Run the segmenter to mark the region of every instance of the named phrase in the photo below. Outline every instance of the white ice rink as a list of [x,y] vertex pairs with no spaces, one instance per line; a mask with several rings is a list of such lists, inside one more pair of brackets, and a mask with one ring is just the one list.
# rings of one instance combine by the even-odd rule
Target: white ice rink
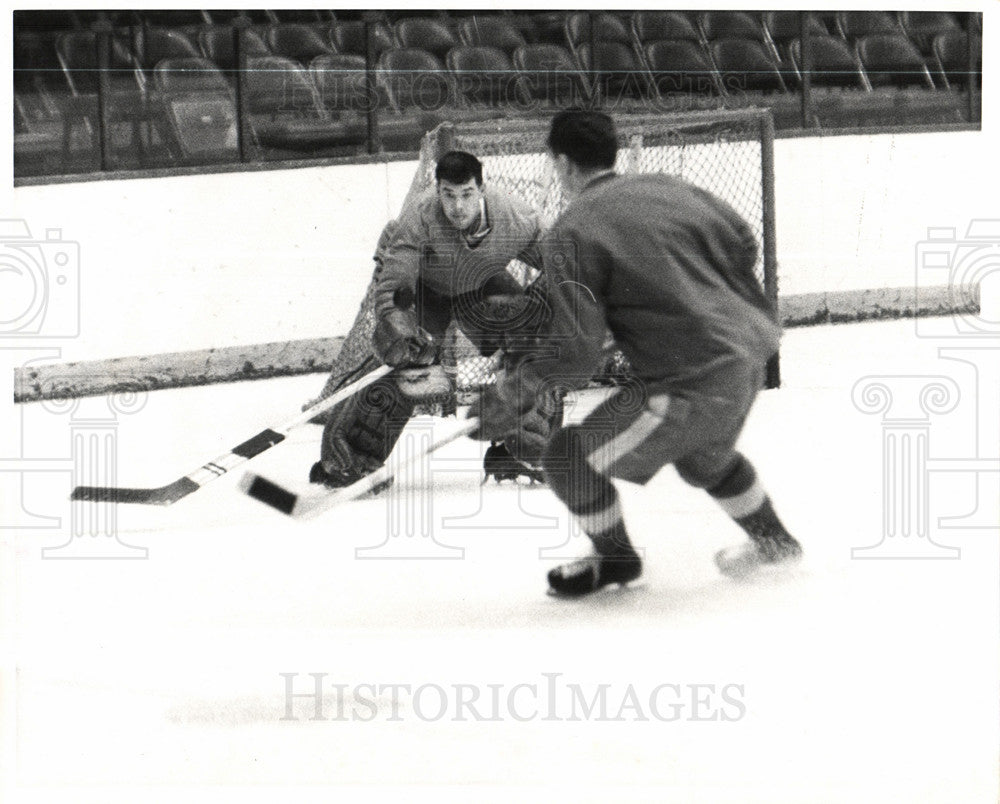
[[[66,464],[24,479],[21,521],[3,532],[4,631],[12,635],[3,674],[3,802],[111,802],[432,800],[436,801],[989,802],[997,801],[999,560],[997,524],[1000,474],[995,470],[998,387],[971,363],[941,357],[940,346],[970,345],[916,337],[913,320],[790,330],[783,345],[783,388],[761,395],[741,441],[807,556],[799,569],[768,584],[736,584],[717,576],[711,556],[742,536],[703,492],[687,488],[668,467],[644,489],[621,485],[627,523],[647,558],[642,583],[573,603],[545,596],[545,571],[584,549],[549,490],[478,484],[482,445],[463,439],[435,459],[432,491],[354,502],[307,524],[291,521],[237,492],[240,469],[168,508],[118,506],[116,526],[71,540],[72,526],[95,530],[64,502],[72,480]],[[120,486],[162,485],[293,412],[323,384],[316,375],[151,393],[139,411],[115,414],[113,460]],[[69,456],[70,432],[109,412],[103,397],[60,409],[49,403],[21,406],[25,454]],[[246,466],[299,489],[318,450],[319,428],[309,425]],[[926,433],[929,474],[908,476],[902,463],[883,465],[883,444],[907,428]],[[851,389],[869,375],[893,375],[890,414],[860,411]],[[883,503],[898,512],[918,511],[926,500],[930,540],[904,515],[894,525],[901,534],[884,542]],[[945,399],[924,401],[942,412],[927,414],[916,402],[929,377],[944,377]],[[392,536],[388,514],[404,526],[424,517],[430,527]],[[932,553],[930,560],[888,559],[891,550]],[[113,556],[104,560],[68,560],[90,552]],[[947,458],[961,471],[937,471]],[[321,701],[308,696],[320,680]]]

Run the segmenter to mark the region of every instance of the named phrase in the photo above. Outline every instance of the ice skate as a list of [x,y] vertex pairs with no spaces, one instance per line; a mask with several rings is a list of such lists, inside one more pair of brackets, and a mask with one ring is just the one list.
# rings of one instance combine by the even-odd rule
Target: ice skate
[[618,584],[623,586],[639,577],[642,572],[642,563],[640,558],[635,552],[611,556],[594,554],[554,568],[548,573],[549,595],[572,598],[586,595],[596,591],[610,584]]
[[802,549],[798,542],[790,536],[783,535],[778,537],[763,536],[755,538],[745,543],[720,550],[714,558],[721,573],[732,578],[746,578],[765,572],[772,572],[794,566],[801,559]]

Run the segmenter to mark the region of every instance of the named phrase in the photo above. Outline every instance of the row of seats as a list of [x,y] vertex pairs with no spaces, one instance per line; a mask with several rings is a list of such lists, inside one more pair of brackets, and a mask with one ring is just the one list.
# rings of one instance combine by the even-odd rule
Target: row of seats
[[[401,14],[363,21],[311,10],[296,22],[289,17],[300,12],[276,12],[240,28],[217,23],[217,12],[176,12],[182,17],[160,18],[157,12],[122,12],[143,23],[111,28],[108,37],[82,27],[18,25],[26,12],[15,13],[15,134],[41,142],[45,122],[62,125],[62,148],[67,153],[80,145],[79,131],[97,138],[98,65],[107,63],[108,119],[128,141],[153,148],[170,140],[172,152],[194,157],[213,141],[221,154],[233,152],[238,85],[248,124],[243,141],[280,151],[316,154],[325,147],[368,147],[365,111],[378,107],[383,144],[410,149],[427,123],[419,114],[429,110],[448,118],[485,107],[495,115],[520,114],[541,104],[560,107],[573,103],[696,96],[715,106],[731,104],[730,97],[749,91],[767,93],[769,106],[792,104],[804,70],[800,12],[580,12]],[[909,85],[945,89],[966,86],[969,74],[966,17],[948,13],[810,12],[803,19],[810,37],[812,84],[863,90]],[[234,36],[238,29],[243,70],[238,76]],[[981,65],[981,34],[974,34],[973,49]]]
[[[649,97],[678,91],[725,95],[732,91],[785,91],[801,83],[804,66],[800,39],[781,40],[781,60],[760,40],[732,37],[707,40],[676,38],[627,42],[610,39],[578,40],[568,49],[556,44],[530,44],[483,37],[497,44],[449,44],[448,50],[419,48],[408,38],[403,46],[383,48],[374,67],[381,88],[396,110],[422,103],[405,89],[419,85],[443,99],[439,105],[456,102],[511,104],[529,97],[560,103],[574,92],[577,99],[592,97],[596,88],[611,96]],[[963,86],[968,78],[967,37],[961,29],[937,33],[931,42],[931,57],[925,58],[908,39],[896,33],[864,34],[850,44],[842,38],[818,33],[811,37],[813,84],[870,89],[883,85]],[[116,88],[128,83],[132,69],[141,90],[157,65],[166,60],[188,60],[188,70],[204,70],[198,59],[227,72],[235,67],[234,29],[224,26],[203,28],[198,33],[197,45],[177,30],[147,28],[112,37],[108,59]],[[275,26],[268,31],[266,42],[253,30],[245,30],[240,41],[247,71],[310,71],[322,81],[325,74],[334,73],[340,86],[364,93],[365,57],[347,47],[348,40],[338,39],[339,49],[324,44],[312,28],[296,24]],[[86,30],[63,33],[55,41],[59,66],[73,95],[96,92],[98,58],[97,35]],[[503,44],[515,44],[509,53]]]

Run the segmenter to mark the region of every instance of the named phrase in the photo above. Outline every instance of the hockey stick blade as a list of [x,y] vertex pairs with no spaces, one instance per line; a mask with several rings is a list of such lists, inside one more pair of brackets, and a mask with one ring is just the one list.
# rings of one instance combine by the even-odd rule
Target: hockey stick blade
[[244,493],[295,519],[311,519],[341,503],[356,499],[390,482],[402,469],[418,462],[444,446],[473,432],[479,425],[478,419],[469,418],[437,440],[424,451],[401,462],[383,465],[380,469],[348,486],[333,490],[324,490],[306,494],[298,494],[260,475],[248,472],[241,481],[240,486]]
[[197,490],[200,486],[186,476],[172,483],[158,488],[124,488],[81,486],[74,488],[71,495],[72,500],[95,502],[129,503],[153,505],[169,505]]
[[289,431],[302,425],[388,374],[392,369],[389,365],[380,367],[278,426],[264,430],[190,473],[167,485],[155,488],[128,488],[79,486],[74,488],[71,494],[71,500],[79,501],[125,503],[155,505],[170,505],[196,491],[200,488],[284,440]]

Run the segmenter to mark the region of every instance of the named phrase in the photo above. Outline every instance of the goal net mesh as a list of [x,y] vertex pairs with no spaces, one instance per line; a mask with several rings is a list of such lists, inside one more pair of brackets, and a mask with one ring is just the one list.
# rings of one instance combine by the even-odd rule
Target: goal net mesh
[[[715,194],[733,206],[752,226],[759,244],[756,274],[769,298],[776,300],[773,220],[768,209],[772,196],[770,119],[767,112],[749,110],[682,115],[620,115],[615,118],[620,140],[616,168],[620,173],[664,173],[678,176]],[[475,154],[483,162],[485,182],[495,188],[518,195],[537,210],[548,225],[556,219],[567,203],[545,150],[548,121],[498,120],[490,122],[443,124],[424,137],[419,164],[404,205],[433,185],[436,159],[448,150],[463,150]],[[373,282],[368,288],[357,317],[338,354],[320,398],[324,398],[376,366],[370,341],[374,329]],[[445,339],[441,362],[455,378],[461,401],[466,399],[479,387],[495,381],[491,359],[482,357],[460,331],[452,327]],[[594,380],[599,383],[613,383],[628,377],[628,363],[610,342],[605,366]]]

